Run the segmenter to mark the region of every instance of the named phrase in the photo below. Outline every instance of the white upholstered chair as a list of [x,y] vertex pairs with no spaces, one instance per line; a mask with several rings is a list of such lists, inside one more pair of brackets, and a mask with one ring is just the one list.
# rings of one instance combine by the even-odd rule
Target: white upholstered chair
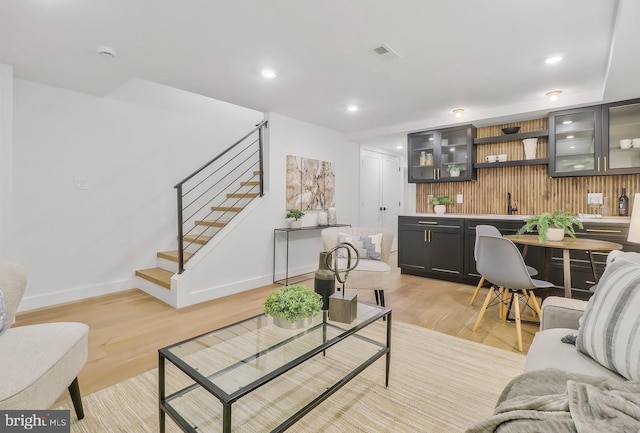
[[0,263],[0,287],[5,307],[6,329],[0,332],[0,410],[44,410],[50,408],[65,390],[69,390],[78,420],[84,416],[77,376],[88,359],[88,328],[87,324],[61,322],[12,327],[17,309],[26,287],[26,273],[23,267],[8,263]]
[[[375,236],[381,233],[380,260],[368,259],[361,256],[357,268],[351,271],[345,284],[347,290],[352,289],[356,289],[373,290],[376,298],[376,303],[385,307],[384,293],[384,289],[388,286],[391,275],[391,267],[389,263],[393,239],[393,233],[389,230],[381,228],[341,227],[332,227],[322,230],[321,237],[324,251],[329,251],[341,242],[340,234],[344,234],[352,238]],[[346,259],[339,259],[338,264],[339,268],[345,268],[346,264]]]

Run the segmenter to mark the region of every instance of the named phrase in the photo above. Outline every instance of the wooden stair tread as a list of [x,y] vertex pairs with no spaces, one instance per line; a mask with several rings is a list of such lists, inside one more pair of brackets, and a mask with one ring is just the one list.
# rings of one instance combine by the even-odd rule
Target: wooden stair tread
[[161,268],[150,268],[148,269],[136,270],[136,276],[140,277],[170,290],[171,286],[171,279],[174,273]]
[[225,227],[228,223],[224,221],[214,221],[200,220],[196,220],[195,223],[197,225],[213,227],[220,227],[218,228]]
[[183,241],[190,243],[194,243],[203,245],[207,243],[212,238],[211,236],[199,235],[185,235],[183,239],[185,240]]
[[259,196],[259,194],[257,193],[229,193],[231,194],[227,194],[227,198],[255,198]]
[[257,186],[261,183],[258,181],[243,181],[245,182],[241,182],[241,186]]
[[[178,262],[178,250],[171,250],[173,251],[169,251],[157,252],[157,257],[161,258],[175,262]],[[185,251],[183,254],[184,254],[184,261],[186,262],[190,259],[193,254]]]
[[219,206],[210,207],[212,211],[229,212],[241,212],[243,209],[243,207],[237,207]]

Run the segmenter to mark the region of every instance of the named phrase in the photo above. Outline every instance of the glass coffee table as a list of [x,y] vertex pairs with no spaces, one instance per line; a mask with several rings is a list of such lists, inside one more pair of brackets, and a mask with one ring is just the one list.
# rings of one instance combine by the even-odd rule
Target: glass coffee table
[[167,347],[159,349],[159,424],[161,433],[166,431],[166,414],[185,432],[196,433],[210,432],[285,431],[381,357],[386,356],[386,365],[384,374],[385,388],[389,383],[391,328],[391,310],[370,304],[358,303],[358,317],[351,325],[328,320],[325,312],[314,319],[312,324],[304,329],[292,330],[277,327],[271,318],[263,314]]

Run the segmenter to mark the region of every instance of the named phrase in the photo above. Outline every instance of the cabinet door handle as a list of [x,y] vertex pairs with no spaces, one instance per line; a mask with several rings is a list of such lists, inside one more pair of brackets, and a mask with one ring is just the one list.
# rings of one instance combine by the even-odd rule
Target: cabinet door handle
[[601,233],[620,233],[623,231],[619,230],[601,229],[587,229],[584,231],[588,232]]
[[600,157],[597,157],[597,172],[600,172]]
[[426,244],[427,240],[427,231],[425,228],[424,233],[424,241]]
[[604,157],[604,162],[603,167],[605,174],[607,171],[607,156]]
[[424,224],[433,225],[437,225],[438,223],[439,222],[429,221],[418,221],[418,224]]
[[428,230],[428,241],[430,244],[431,240],[431,230]]
[[588,284],[596,284],[596,282],[588,280],[586,280],[585,283]]
[[609,253],[607,252],[603,252],[593,251],[592,254],[593,255],[608,256]]

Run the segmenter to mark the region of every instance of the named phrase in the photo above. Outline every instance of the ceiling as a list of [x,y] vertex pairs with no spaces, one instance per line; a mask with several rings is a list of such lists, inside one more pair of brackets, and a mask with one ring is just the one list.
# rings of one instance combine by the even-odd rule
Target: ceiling
[[[636,0],[350,0],[4,0],[0,1],[0,62],[14,66],[14,77],[100,96],[108,95],[132,79],[144,79],[262,111],[270,111],[346,133],[354,141],[393,148],[405,139],[406,132],[457,123],[507,121],[567,106],[640,97],[640,58],[637,54],[637,43],[640,39],[640,3]],[[399,55],[391,60],[373,53],[373,49],[384,44]],[[113,60],[97,54],[98,46],[112,46],[118,55]],[[550,102],[544,93],[558,89],[564,91],[558,101]],[[267,66],[278,72],[276,79],[266,79],[259,73]],[[550,66],[543,61],[554,54],[564,59]],[[451,110],[464,107],[464,117],[456,119]],[[357,113],[345,110],[348,104],[359,104]]]

